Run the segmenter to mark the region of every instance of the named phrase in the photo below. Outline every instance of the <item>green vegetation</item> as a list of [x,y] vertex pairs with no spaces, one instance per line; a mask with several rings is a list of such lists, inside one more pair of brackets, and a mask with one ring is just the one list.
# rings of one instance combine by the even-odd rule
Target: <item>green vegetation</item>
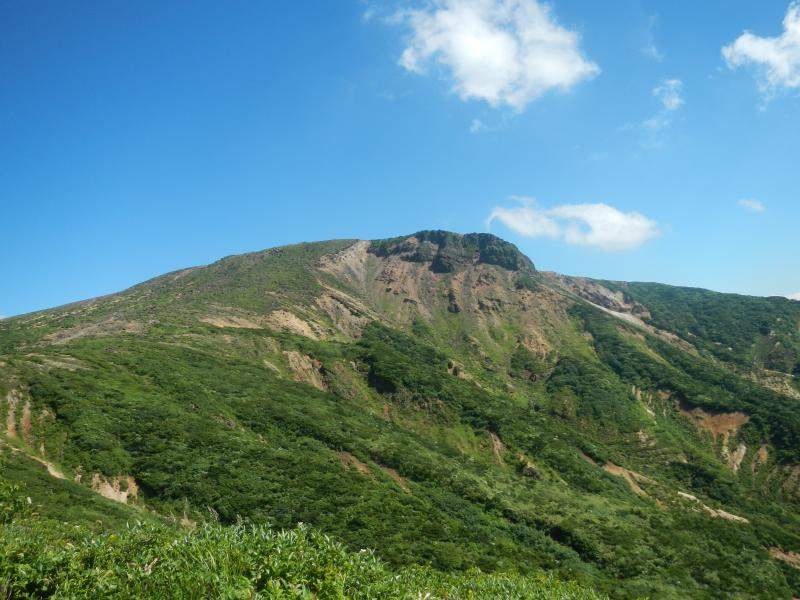
[[[208,267],[169,274],[108,298],[0,322],[0,422],[6,423],[3,478],[25,490],[0,493],[0,515],[33,512],[10,523],[0,538],[4,570],[23,565],[12,581],[30,594],[89,589],[94,595],[161,594],[168,577],[186,581],[187,588],[233,597],[280,593],[303,597],[410,597],[593,597],[549,578],[558,577],[618,598],[789,598],[800,593],[800,571],[770,555],[770,549],[800,552],[800,426],[795,399],[741,376],[760,346],[742,326],[734,361],[722,361],[713,338],[725,328],[711,315],[693,347],[635,326],[561,294],[521,259],[515,247],[491,236],[422,232],[414,237],[373,243],[358,277],[350,279],[319,268],[323,256],[348,247],[348,242],[306,244],[224,259]],[[638,296],[657,322],[680,335],[688,312]],[[92,491],[103,483],[128,493],[128,504],[112,503]],[[269,314],[289,310],[301,324],[282,327]],[[197,575],[198,556],[220,566]],[[332,307],[319,301],[324,292],[344,298]],[[43,461],[64,473],[65,480],[48,476]],[[769,317],[782,325],[794,310]],[[197,523],[192,531],[177,527],[178,521]]]
[[476,570],[460,575],[446,574],[429,568],[409,567],[395,572],[368,550],[350,551],[327,536],[303,525],[281,532],[262,525],[235,524],[227,527],[211,522],[187,530],[166,524],[134,522],[106,533],[34,515],[20,489],[0,476],[0,595],[7,598],[64,598],[87,597],[120,598],[306,598],[331,599],[412,598],[461,599],[601,600],[601,596],[571,583],[563,583],[548,575],[486,574]]
[[676,287],[652,283],[633,283],[617,284],[603,282],[613,289],[619,289],[633,299],[645,305],[651,312],[653,326],[673,332],[697,345],[711,355],[728,362],[744,366],[770,369],[796,375],[800,374],[800,302],[780,297],[765,298],[716,293],[704,289]]

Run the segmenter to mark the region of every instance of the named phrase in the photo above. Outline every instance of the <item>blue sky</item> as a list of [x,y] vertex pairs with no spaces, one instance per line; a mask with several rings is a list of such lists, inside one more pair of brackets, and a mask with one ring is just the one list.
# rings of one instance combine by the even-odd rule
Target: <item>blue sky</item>
[[167,271],[280,244],[334,238],[382,238],[430,228],[492,232],[518,244],[541,269],[602,278],[655,281],[760,295],[800,293],[800,8],[785,1],[656,2],[622,0],[606,3],[561,0],[323,1],[298,0],[293,2],[13,2],[0,5],[0,315],[9,316],[115,291]]

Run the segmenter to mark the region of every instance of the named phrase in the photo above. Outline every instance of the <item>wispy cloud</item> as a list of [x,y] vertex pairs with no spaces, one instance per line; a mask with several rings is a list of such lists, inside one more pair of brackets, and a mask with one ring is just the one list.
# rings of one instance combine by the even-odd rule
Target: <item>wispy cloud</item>
[[782,88],[796,89],[800,88],[800,2],[795,1],[790,4],[783,21],[784,31],[777,37],[762,37],[746,31],[731,44],[722,48],[722,54],[729,68],[733,69],[747,65],[755,65],[757,82],[760,90],[768,99]]
[[764,212],[765,208],[764,204],[760,201],[755,199],[741,199],[737,201],[738,205],[750,211],[757,212]]
[[665,56],[658,48],[655,41],[654,30],[658,20],[658,16],[654,15],[648,18],[647,25],[645,32],[645,42],[641,49],[642,54],[647,57],[658,62],[664,61]]
[[798,293],[788,294],[786,297],[790,299],[800,301],[800,292],[796,292]]
[[533,199],[524,197],[512,197],[521,204],[512,208],[494,207],[487,220],[487,227],[497,220],[516,233],[530,238],[545,237],[561,240],[569,244],[594,247],[607,251],[619,251],[637,248],[647,241],[659,235],[659,231],[656,222],[636,212],[626,213],[606,204],[566,204],[548,208],[539,207]]
[[651,43],[646,45],[642,47],[641,52],[646,56],[658,62],[664,61],[664,56],[655,45]]
[[470,133],[475,134],[486,132],[488,131],[488,127],[482,120],[475,118],[471,121],[469,129]]
[[579,34],[563,27],[557,23],[548,5],[535,0],[434,0],[430,8],[405,11],[398,14],[397,21],[411,27],[411,38],[400,59],[401,66],[414,73],[425,73],[432,62],[439,63],[453,80],[453,91],[464,100],[475,99],[485,101],[493,107],[508,106],[520,111],[529,103],[551,90],[568,90],[578,83],[599,74],[600,68],[581,54]]
[[678,79],[669,79],[664,81],[653,90],[653,95],[657,97],[662,104],[665,111],[671,112],[677,110],[684,104],[683,89],[682,81]]
[[639,130],[645,134],[642,144],[645,148],[653,149],[662,147],[667,139],[667,132],[674,122],[675,114],[685,103],[685,99],[683,91],[683,82],[679,79],[665,79],[652,90],[652,95],[658,100],[660,107],[655,114],[639,122],[629,123],[623,126],[621,130]]

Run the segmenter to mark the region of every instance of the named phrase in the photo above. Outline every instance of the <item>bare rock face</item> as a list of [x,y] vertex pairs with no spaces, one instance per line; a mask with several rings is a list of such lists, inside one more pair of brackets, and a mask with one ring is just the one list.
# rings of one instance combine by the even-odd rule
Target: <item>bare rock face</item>
[[490,234],[468,234],[464,235],[443,231],[422,231],[405,238],[395,238],[373,242],[369,248],[369,252],[382,257],[399,256],[405,261],[428,263],[431,270],[438,273],[452,273],[471,265],[486,264],[499,266],[511,271],[535,272],[534,264],[513,245]]

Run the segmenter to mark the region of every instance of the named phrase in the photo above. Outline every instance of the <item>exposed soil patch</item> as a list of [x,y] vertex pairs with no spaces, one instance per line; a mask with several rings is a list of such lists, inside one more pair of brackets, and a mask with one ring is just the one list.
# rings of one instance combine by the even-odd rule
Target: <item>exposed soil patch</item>
[[777,547],[770,547],[768,550],[770,555],[774,558],[785,562],[796,569],[800,569],[800,554],[792,551],[785,551]]
[[623,477],[626,481],[633,492],[640,496],[647,496],[647,493],[638,485],[638,481],[650,481],[650,479],[642,475],[610,462],[607,462],[603,467],[604,470],[614,475]]
[[764,369],[759,371],[747,374],[748,378],[772,390],[795,399],[800,400],[800,392],[793,385],[794,379],[792,375],[770,370]]
[[115,476],[108,480],[97,472],[92,476],[91,486],[94,491],[104,497],[120,503],[127,504],[129,499],[133,499],[138,497],[139,489],[138,485],[133,477],[129,475],[123,475]]
[[11,389],[6,396],[6,432],[9,437],[17,437],[16,411],[18,400],[17,392]]
[[244,317],[238,316],[209,315],[199,319],[200,321],[216,327],[225,328],[257,329],[261,329],[262,325],[253,320]]
[[723,446],[722,451],[723,458],[725,458],[729,467],[736,473],[739,469],[747,451],[747,446],[741,442],[734,451],[730,451],[727,446]]
[[367,262],[369,257],[368,250],[370,246],[370,242],[361,240],[356,242],[347,248],[337,253],[324,256],[320,259],[320,268],[351,284],[360,289],[364,289],[365,285],[366,269]]
[[286,356],[289,368],[291,370],[293,379],[298,382],[310,385],[320,390],[326,390],[321,371],[321,363],[310,357],[295,351],[285,351],[282,353]]
[[727,447],[729,439],[737,434],[741,427],[751,420],[749,416],[741,412],[723,413],[710,413],[705,411],[701,408],[696,408],[688,409],[682,405],[678,405],[679,412],[693,423],[699,429],[711,434],[716,444],[718,437],[722,436],[722,441],[723,447]]
[[338,331],[350,338],[355,338],[360,336],[363,329],[372,319],[369,315],[370,310],[359,301],[343,293],[330,289],[315,300],[324,314],[328,316]]
[[27,444],[31,444],[31,408],[30,399],[26,399],[22,409],[21,422],[22,438]]
[[617,314],[622,318],[633,317],[638,323],[651,319],[651,315],[646,307],[627,298],[622,291],[613,291],[598,283],[589,279],[552,274],[559,284],[574,294],[593,304]]
[[336,456],[342,466],[346,470],[354,469],[362,475],[371,476],[371,472],[368,466],[353,455],[346,451],[336,452]]
[[405,492],[410,494],[411,492],[409,485],[407,480],[400,475],[395,469],[381,465],[380,464],[380,468],[396,482]]
[[51,356],[39,354],[28,354],[27,356],[35,360],[36,363],[47,369],[64,369],[70,371],[75,371],[86,368],[85,364],[81,362],[81,361],[70,356],[63,355],[55,356]]
[[597,467],[597,463],[590,457],[581,450],[577,448],[578,455],[584,460],[590,464]]
[[769,457],[769,453],[767,447],[763,444],[756,452],[752,460],[751,469],[754,474],[759,468],[767,463]]
[[493,432],[489,432],[490,437],[492,445],[493,454],[498,464],[503,465],[505,464],[503,457],[506,451],[506,448],[503,443],[497,435]]
[[84,337],[99,337],[113,335],[122,333],[143,334],[146,330],[145,324],[140,322],[127,320],[120,317],[112,317],[101,322],[81,325],[51,333],[44,338],[54,344],[65,344],[73,340]]
[[270,313],[266,320],[267,324],[272,328],[296,334],[316,340],[322,338],[319,326],[313,326],[308,322],[285,310],[277,310]]

